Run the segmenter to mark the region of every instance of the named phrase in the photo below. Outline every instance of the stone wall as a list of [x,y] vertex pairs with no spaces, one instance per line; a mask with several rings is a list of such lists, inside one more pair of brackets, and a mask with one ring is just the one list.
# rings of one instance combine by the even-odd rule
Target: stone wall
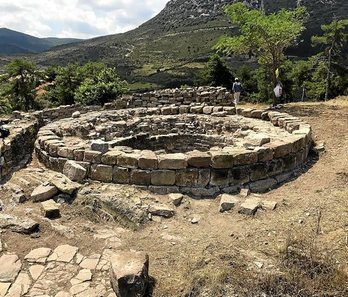
[[[288,179],[294,169],[302,165],[306,160],[312,143],[310,126],[299,119],[288,114],[264,110],[244,109],[238,108],[237,113],[245,117],[267,121],[291,134],[285,139],[267,143],[251,149],[242,148],[229,150],[221,149],[211,150],[207,152],[194,151],[182,153],[164,153],[158,154],[150,150],[105,150],[104,143],[96,144],[93,150],[87,149],[75,149],[66,145],[62,137],[48,126],[42,128],[39,132],[35,148],[39,160],[51,169],[62,172],[67,161],[72,160],[86,170],[86,178],[99,181],[139,185],[159,193],[176,192],[188,193],[199,197],[212,196],[222,192],[233,192],[242,187],[248,187],[254,192],[263,192]],[[126,111],[129,114],[146,116],[146,114],[174,115],[186,113],[199,115],[204,114],[222,118],[232,115],[236,112],[235,108],[229,107],[217,107],[193,104],[184,108],[167,107],[131,110]]]
[[39,122],[35,117],[24,117],[23,119],[19,119],[11,121],[6,127],[8,127],[10,131],[10,135],[4,139],[0,139],[0,183],[14,170],[20,166],[25,165],[30,158],[32,154],[37,133],[40,127]]
[[[54,108],[46,109],[32,113],[35,116],[39,119],[43,119],[46,123],[49,122],[71,117],[74,112],[79,112],[82,114],[93,111],[98,111],[104,109],[117,109],[144,107],[159,107],[171,105],[173,106],[190,105],[193,103],[206,103],[215,106],[233,106],[233,101],[231,93],[228,92],[226,88],[218,87],[200,87],[198,88],[190,88],[186,90],[176,89],[169,89],[139,94],[135,94],[116,99],[112,102],[105,104],[104,107],[98,106],[91,106],[71,105],[61,106]],[[22,118],[23,113],[15,112],[13,117]]]
[[226,90],[228,89],[221,87],[200,87],[196,88],[189,88],[185,90],[177,89],[171,89],[156,91],[140,94],[135,94],[129,99],[127,103],[127,107],[131,108],[144,107],[155,107],[169,105],[173,105],[177,106],[184,105],[189,105],[193,103],[204,103],[215,106],[232,106],[233,102],[231,93]]

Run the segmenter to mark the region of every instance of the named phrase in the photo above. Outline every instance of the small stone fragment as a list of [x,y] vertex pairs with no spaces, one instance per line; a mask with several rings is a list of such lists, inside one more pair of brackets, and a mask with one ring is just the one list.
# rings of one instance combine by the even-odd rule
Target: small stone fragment
[[246,188],[242,188],[240,191],[240,194],[238,194],[242,197],[248,197],[250,194],[250,189]]
[[60,217],[60,213],[59,204],[52,200],[53,199],[46,201],[41,203],[41,206],[43,214],[46,218],[53,219],[59,218]]
[[190,220],[191,224],[198,224],[201,219],[201,217],[199,216],[195,216]]
[[247,215],[254,215],[258,209],[261,205],[261,203],[260,199],[256,198],[250,198],[246,200],[242,203],[239,210],[239,213]]
[[72,114],[72,118],[80,118],[81,114],[80,111],[76,111]]
[[171,193],[173,194],[169,194],[169,197],[174,206],[178,207],[179,206],[181,205],[183,199],[183,195],[179,193]]
[[262,208],[268,210],[275,210],[277,206],[277,202],[273,201],[262,201]]
[[235,196],[227,194],[222,194],[224,195],[221,195],[219,211],[222,212],[228,211],[232,209],[239,201]]

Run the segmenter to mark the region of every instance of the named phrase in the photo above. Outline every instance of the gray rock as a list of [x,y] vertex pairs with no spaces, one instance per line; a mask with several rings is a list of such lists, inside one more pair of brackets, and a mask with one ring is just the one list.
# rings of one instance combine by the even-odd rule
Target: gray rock
[[221,212],[223,212],[231,210],[239,201],[235,196],[227,194],[224,194],[222,195],[221,196],[219,210]]
[[239,211],[239,213],[247,215],[255,215],[256,211],[261,207],[261,202],[259,198],[257,198],[253,197],[246,200],[241,204]]
[[5,214],[0,214],[0,229],[9,230],[10,230],[17,233],[30,234],[36,232],[39,226],[39,224],[33,220],[29,218],[19,218],[11,215]]
[[96,141],[92,141],[91,145],[91,149],[94,151],[98,151],[104,153],[108,152],[109,150],[109,143],[101,140],[94,140]]
[[69,161],[66,162],[63,169],[63,174],[73,181],[81,182],[86,177],[87,171],[86,169],[74,161],[69,160]]
[[65,193],[71,195],[81,188],[81,185],[78,183],[72,181],[68,178],[66,176],[59,174],[61,175],[56,175],[52,178],[50,179],[50,183],[56,187],[60,192]]
[[58,192],[58,191],[57,187],[49,184],[46,185],[44,184],[41,185],[35,188],[31,195],[33,202],[40,202],[48,200],[55,196]]
[[112,287],[114,291],[118,297],[141,297],[145,296],[146,291],[149,284],[149,277],[148,273],[149,267],[149,259],[148,255],[142,252],[133,252],[121,251],[111,256],[110,261],[111,265],[110,270],[110,275]]

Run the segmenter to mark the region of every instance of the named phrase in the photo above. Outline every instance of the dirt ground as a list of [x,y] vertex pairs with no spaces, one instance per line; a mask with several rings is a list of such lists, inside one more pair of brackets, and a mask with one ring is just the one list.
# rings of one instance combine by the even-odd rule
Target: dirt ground
[[[348,102],[345,98],[328,103],[287,104],[282,110],[299,117],[311,124],[315,141],[325,143],[325,152],[321,154],[319,159],[309,165],[303,174],[276,189],[261,195],[263,200],[277,201],[278,205],[275,211],[260,210],[252,217],[239,214],[237,209],[222,214],[218,212],[219,200],[196,200],[185,196],[183,204],[176,209],[176,215],[169,219],[163,219],[159,222],[151,221],[142,226],[135,231],[119,229],[121,242],[119,249],[130,249],[148,252],[150,259],[150,274],[156,281],[154,296],[239,296],[233,288],[228,291],[227,286],[240,285],[241,280],[237,280],[236,266],[243,267],[260,275],[282,270],[279,266],[280,254],[291,240],[302,240],[316,249],[320,255],[329,256],[339,268],[348,271]],[[22,257],[33,248],[45,246],[54,248],[58,245],[67,243],[78,246],[84,252],[100,252],[103,245],[92,237],[96,229],[122,227],[113,222],[91,222],[81,215],[80,206],[75,206],[76,202],[71,205],[63,205],[61,223],[72,228],[76,236],[69,238],[52,230],[50,223],[46,220],[41,220],[40,234],[38,238],[7,232],[1,234],[2,242],[7,244],[7,250],[16,253]],[[35,215],[40,218],[38,205],[28,202],[10,209],[10,213]],[[214,287],[221,283],[226,288],[214,294]],[[3,191],[0,195],[5,202],[9,193]],[[198,225],[190,223],[193,216],[199,219]],[[39,166],[34,159],[31,167]],[[250,292],[242,296],[256,296]],[[136,190],[137,195],[148,195]],[[21,172],[17,172],[16,177],[20,176]],[[163,198],[154,196],[155,200]],[[204,289],[198,290],[197,285]]]

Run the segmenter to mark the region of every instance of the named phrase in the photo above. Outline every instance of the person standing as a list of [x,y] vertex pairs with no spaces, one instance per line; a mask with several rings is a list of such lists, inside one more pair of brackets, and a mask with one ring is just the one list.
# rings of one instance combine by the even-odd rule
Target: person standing
[[234,103],[236,107],[239,102],[240,100],[240,96],[242,89],[242,87],[240,82],[238,78],[235,78],[235,82],[233,83],[232,90],[234,94]]

